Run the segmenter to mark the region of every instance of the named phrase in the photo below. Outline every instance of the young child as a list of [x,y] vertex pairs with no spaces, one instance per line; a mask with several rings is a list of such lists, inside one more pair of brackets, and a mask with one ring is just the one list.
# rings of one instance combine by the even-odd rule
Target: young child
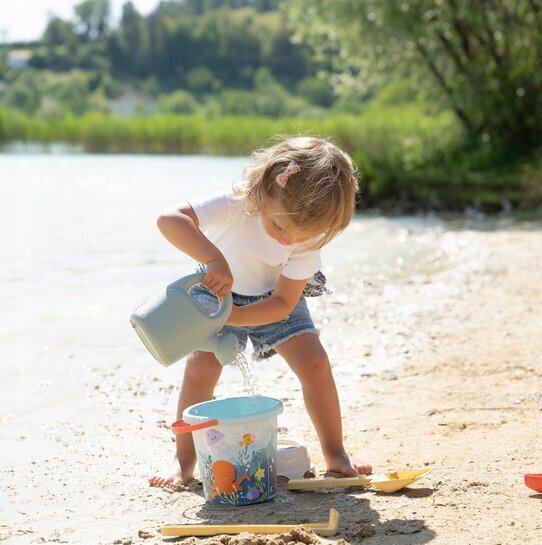
[[[253,154],[254,160],[246,170],[243,182],[229,193],[171,207],[159,217],[157,224],[164,237],[176,247],[202,264],[205,276],[201,284],[192,288],[192,295],[209,311],[217,308],[218,299],[232,292],[234,307],[223,332],[234,332],[242,349],[250,337],[257,360],[277,353],[283,357],[300,380],[306,407],[316,430],[328,469],[349,476],[372,473],[368,463],[354,463],[344,450],[339,400],[328,357],[321,343],[307,307],[304,295],[322,294],[325,278],[320,271],[320,249],[347,227],[353,214],[358,186],[352,162],[348,155],[327,140],[313,137],[293,137]],[[187,406],[211,399],[223,367],[212,353],[197,351],[188,355],[178,403],[178,419]],[[166,486],[178,482],[187,483],[192,477],[196,459],[191,434],[176,435],[176,454],[171,475],[152,477],[149,481],[152,486]]]

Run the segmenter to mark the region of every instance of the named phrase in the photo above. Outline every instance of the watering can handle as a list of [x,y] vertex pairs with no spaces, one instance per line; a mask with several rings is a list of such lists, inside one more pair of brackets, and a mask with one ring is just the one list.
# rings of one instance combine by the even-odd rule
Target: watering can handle
[[174,288],[186,292],[194,285],[202,281],[206,274],[198,272],[199,273],[194,273],[186,276],[177,280],[169,285],[168,287]]
[[[194,285],[202,281],[206,274],[204,273],[197,272],[182,278],[170,284],[168,287],[179,289],[186,292]],[[212,319],[219,319],[230,314],[233,306],[233,302],[231,293],[222,299],[222,303],[219,309],[209,317]]]
[[218,420],[209,420],[196,424],[191,425],[181,419],[175,421],[171,426],[173,433],[177,435],[181,434],[190,433],[208,427],[215,426],[219,424]]

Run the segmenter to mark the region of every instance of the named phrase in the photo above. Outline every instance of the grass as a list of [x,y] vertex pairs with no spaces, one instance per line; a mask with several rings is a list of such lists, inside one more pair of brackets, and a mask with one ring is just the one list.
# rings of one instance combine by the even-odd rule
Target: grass
[[32,117],[0,107],[0,142],[78,143],[87,152],[120,153],[247,155],[254,149],[271,143],[275,135],[309,134],[330,137],[351,155],[362,173],[365,202],[376,206],[386,203],[425,203],[428,207],[457,208],[470,204],[483,209],[496,210],[505,199],[517,210],[535,210],[542,205],[542,167],[540,163],[496,165],[490,150],[467,150],[459,124],[450,112],[429,113],[416,103],[392,107],[376,105],[360,115],[333,115],[320,119],[245,117],[226,116],[218,118],[210,118],[199,115],[158,115],[124,118],[102,113],[88,113],[80,117],[70,116],[55,118]]

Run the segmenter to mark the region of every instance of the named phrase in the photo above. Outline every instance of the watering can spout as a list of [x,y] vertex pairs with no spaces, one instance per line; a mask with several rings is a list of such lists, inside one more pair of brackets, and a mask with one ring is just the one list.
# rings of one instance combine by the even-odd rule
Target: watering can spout
[[214,352],[219,362],[224,366],[233,362],[239,350],[238,341],[235,335],[229,333],[222,335],[215,335],[206,339],[204,344],[201,346],[201,350]]

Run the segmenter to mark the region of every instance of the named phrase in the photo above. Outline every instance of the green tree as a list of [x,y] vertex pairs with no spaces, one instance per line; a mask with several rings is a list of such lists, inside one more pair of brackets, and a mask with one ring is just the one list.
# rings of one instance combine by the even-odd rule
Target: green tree
[[310,70],[312,69],[310,55],[307,47],[302,44],[297,44],[292,42],[292,34],[290,30],[280,25],[277,30],[267,28],[262,37],[262,64],[270,68],[273,73],[279,78],[281,82],[292,87],[304,77],[310,74]]
[[443,102],[452,109],[470,138],[470,143],[489,143],[497,151],[527,151],[540,144],[542,135],[542,0],[402,0],[338,0],[331,3],[321,0],[289,1],[288,10],[298,33],[298,38],[307,40],[313,47],[317,58],[330,60],[337,73],[334,83],[343,88],[355,86],[369,92],[390,79],[390,75],[408,70],[419,78],[423,85],[433,84],[440,92]]
[[40,94],[33,78],[21,77],[7,87],[6,98],[7,104],[28,114],[34,114],[39,109],[40,103]]
[[314,76],[308,76],[301,80],[297,86],[297,90],[299,94],[307,98],[313,103],[321,106],[328,107],[332,105],[335,98],[332,87],[328,80]]
[[101,75],[101,79],[99,87],[103,94],[107,99],[115,99],[120,97],[127,89],[126,84],[122,83],[118,80],[112,78],[110,74],[106,73]]
[[187,114],[196,112],[200,106],[197,101],[191,93],[185,90],[178,90],[170,94],[159,97],[157,106],[159,111],[164,113]]
[[186,84],[189,90],[197,94],[207,93],[217,91],[220,87],[220,81],[216,79],[210,69],[204,66],[199,66],[192,69],[186,74]]
[[118,35],[118,46],[120,50],[120,57],[121,65],[124,70],[140,77],[144,77],[149,74],[150,54],[150,42],[149,31],[144,18],[139,13],[132,2],[127,2],[123,7],[122,15]]
[[196,49],[195,65],[207,66],[217,78],[221,80],[225,85],[249,86],[254,72],[261,64],[261,42],[249,20],[237,18],[233,11],[227,8],[224,8],[207,13],[199,19],[193,33]]
[[276,9],[280,0],[185,0],[182,2],[178,2],[176,8],[182,10],[183,12],[195,15],[202,15],[206,13],[223,7],[238,8],[246,6],[250,6],[259,11],[267,11],[272,9]]
[[76,18],[76,24],[84,38],[93,40],[102,38],[109,26],[110,14],[110,7],[109,0],[85,0],[74,8]]
[[71,23],[65,21],[57,17],[53,17],[49,21],[42,38],[42,42],[49,47],[60,46],[65,46],[69,49],[74,49],[78,41],[78,39]]
[[90,109],[90,92],[88,76],[80,72],[74,72],[64,76],[59,80],[54,82],[51,89],[51,96],[56,99],[63,110],[68,111],[76,115],[81,115]]

